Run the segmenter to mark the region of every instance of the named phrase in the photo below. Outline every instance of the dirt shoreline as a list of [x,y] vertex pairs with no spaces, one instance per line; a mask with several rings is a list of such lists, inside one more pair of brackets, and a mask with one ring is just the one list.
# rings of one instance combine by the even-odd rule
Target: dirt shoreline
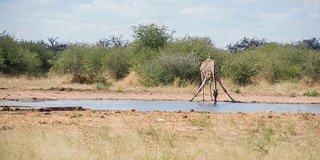
[[[103,90],[78,90],[70,88],[43,89],[14,89],[0,88],[0,101],[14,101],[23,100],[27,101],[32,100],[39,100],[37,101],[46,100],[137,100],[160,101],[188,101],[193,95],[189,93],[167,93],[144,91],[125,91]],[[292,104],[320,104],[320,98],[316,97],[298,96],[294,97],[279,95],[262,95],[240,94],[232,94],[232,97],[236,100],[245,103],[269,103]],[[229,97],[225,93],[220,93],[218,97],[218,102],[230,101]],[[201,101],[201,95],[199,94],[193,101]],[[205,99],[209,101],[209,95],[205,95]]]

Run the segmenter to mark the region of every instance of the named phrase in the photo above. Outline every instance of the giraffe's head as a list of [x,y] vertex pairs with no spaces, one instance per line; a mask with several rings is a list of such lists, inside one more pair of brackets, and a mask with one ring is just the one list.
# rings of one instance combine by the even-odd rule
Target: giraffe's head
[[213,89],[212,91],[214,98],[215,103],[217,101],[218,91],[217,89]]

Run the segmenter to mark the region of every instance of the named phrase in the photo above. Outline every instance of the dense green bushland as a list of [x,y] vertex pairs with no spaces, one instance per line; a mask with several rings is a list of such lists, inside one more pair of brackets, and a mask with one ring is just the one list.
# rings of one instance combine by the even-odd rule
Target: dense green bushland
[[107,75],[116,79],[120,79],[125,77],[129,72],[130,65],[129,60],[129,53],[127,48],[123,47],[106,48],[102,47],[98,47],[90,45],[81,44],[69,45],[64,51],[59,54],[57,60],[55,61],[51,71],[63,74],[72,74],[76,76],[84,76],[89,78],[86,83],[92,83],[97,81],[101,81],[101,78]]
[[233,79],[234,83],[241,85],[250,84],[253,77],[259,80],[266,80],[270,83],[275,83],[281,81],[290,81],[295,82],[300,80],[304,77],[310,77],[313,81],[318,81],[320,77],[320,52],[306,48],[298,48],[287,44],[269,43],[262,46],[252,50],[247,50],[240,54],[235,55],[231,58],[223,65],[222,70],[226,76]]
[[188,82],[198,82],[200,79],[199,67],[202,61],[208,57],[213,59],[218,62],[222,76],[232,79],[235,84],[244,85],[266,81],[270,83],[276,83],[282,81],[298,82],[304,78],[314,81],[320,81],[320,39],[314,38],[286,44],[282,44],[274,42],[268,42],[264,39],[260,40],[256,38],[251,39],[247,38],[242,39],[234,44],[229,44],[226,50],[220,49],[214,46],[211,39],[207,37],[197,37],[189,36],[174,38],[173,36],[174,32],[164,25],[152,23],[153,24],[143,24],[132,27],[134,40],[131,42],[124,40],[122,36],[112,36],[109,38],[100,39],[96,44],[74,43],[65,44],[58,42],[58,38],[48,38],[48,42],[42,41],[34,41],[18,40],[13,35],[3,32],[0,35],[0,72],[4,75],[35,75],[40,76],[52,72],[63,74],[72,74],[76,77],[83,77],[88,81],[84,83],[104,82],[105,77],[111,77],[116,80],[122,79],[127,76],[129,72],[135,71],[139,74],[140,82],[147,86],[154,86],[171,84],[175,82],[182,86]]

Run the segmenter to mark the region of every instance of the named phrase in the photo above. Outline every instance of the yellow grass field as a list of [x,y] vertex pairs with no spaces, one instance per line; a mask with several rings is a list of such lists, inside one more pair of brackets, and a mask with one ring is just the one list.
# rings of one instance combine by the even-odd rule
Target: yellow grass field
[[260,113],[224,113],[162,112],[106,111],[76,111],[60,112],[2,111],[0,115],[0,159],[108,159],[233,159],[245,160],[252,159],[309,159],[314,160],[319,159],[320,147],[320,114],[285,113],[281,114],[272,112]]
[[[281,82],[274,84],[270,84],[264,81],[260,81],[254,84],[243,87],[233,85],[229,79],[224,80],[223,78],[222,82],[229,92],[233,92],[238,89],[240,93],[258,95],[283,95],[287,96],[294,95],[298,96],[303,94],[309,91],[316,91],[320,92],[320,82],[309,82],[307,77],[300,82],[292,83],[294,82]],[[45,77],[31,77],[27,76],[11,77],[0,75],[0,88],[17,89],[47,89],[51,87],[60,87],[78,89],[87,90],[85,89],[97,90],[97,84],[81,84],[71,83],[72,75],[64,75],[52,74]],[[123,79],[115,82],[112,78],[108,80],[113,84],[107,89],[109,90],[122,91],[120,92],[131,91],[148,91],[152,92],[155,91],[165,93],[171,92],[172,93],[188,93],[192,94],[198,89],[198,85],[193,84],[189,84],[184,87],[179,87],[175,84],[166,86],[152,87],[150,88],[141,86],[139,83],[138,77],[135,72],[131,72],[127,77]]]

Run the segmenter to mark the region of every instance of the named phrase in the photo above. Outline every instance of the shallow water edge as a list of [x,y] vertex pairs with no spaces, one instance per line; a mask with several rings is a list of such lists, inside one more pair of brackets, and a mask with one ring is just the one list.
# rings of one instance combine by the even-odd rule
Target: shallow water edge
[[127,111],[131,110],[142,111],[164,111],[168,112],[181,111],[189,111],[191,110],[203,112],[218,112],[222,113],[231,112],[261,112],[270,111],[282,113],[286,112],[299,113],[297,112],[306,113],[320,113],[320,104],[293,104],[259,103],[241,103],[219,102],[216,105],[212,102],[199,102],[177,101],[152,101],[130,100],[57,100],[55,101],[0,101],[0,108],[5,105],[10,106],[17,106],[34,108],[37,107],[76,107],[74,106],[95,110],[122,110]]

